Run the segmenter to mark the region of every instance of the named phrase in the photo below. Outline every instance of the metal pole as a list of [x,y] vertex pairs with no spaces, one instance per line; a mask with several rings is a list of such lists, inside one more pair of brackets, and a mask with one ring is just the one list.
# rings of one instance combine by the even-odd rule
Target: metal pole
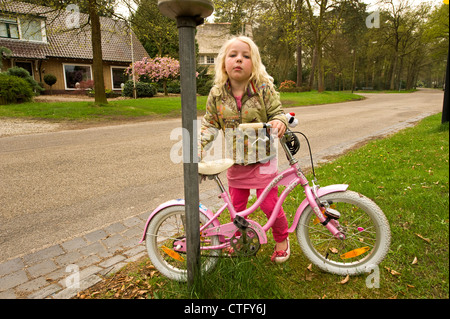
[[134,52],[133,37],[131,25],[131,21],[129,21],[130,36],[131,44],[132,65],[132,71],[133,89],[133,98],[135,99],[137,98],[136,85],[136,80],[134,66]]
[[183,135],[183,158],[185,205],[186,205],[187,264],[188,284],[192,286],[200,277],[200,244],[199,223],[199,198],[198,175],[196,129],[194,125],[197,115],[196,83],[195,38],[196,21],[194,17],[177,17],[177,25],[179,32],[179,44],[180,62],[182,119]]
[[200,244],[199,221],[199,198],[198,175],[197,152],[197,136],[195,123],[197,116],[196,83],[195,34],[196,26],[203,23],[204,19],[213,13],[214,7],[212,1],[208,0],[158,0],[158,6],[162,14],[177,21],[177,25],[179,33],[179,41],[181,88],[182,119],[183,133],[183,153],[184,185],[186,216],[187,275],[188,283],[191,287],[195,283],[200,283]]

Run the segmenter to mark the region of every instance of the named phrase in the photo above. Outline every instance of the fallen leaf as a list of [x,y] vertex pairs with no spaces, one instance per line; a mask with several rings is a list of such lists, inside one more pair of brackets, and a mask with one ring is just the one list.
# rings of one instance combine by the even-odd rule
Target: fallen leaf
[[415,288],[415,286],[407,284],[407,287],[411,288]]
[[306,268],[310,271],[312,271],[312,264],[309,264],[310,265]]
[[346,284],[349,280],[349,275],[347,275],[343,280],[338,283],[340,284]]
[[397,276],[401,275],[401,273],[397,272],[397,271],[385,266],[384,268],[388,270],[392,275]]
[[429,243],[432,241],[428,238],[426,238],[421,235],[417,233],[415,235],[427,242]]
[[418,261],[417,257],[414,257],[414,259],[412,263],[412,265],[414,265],[418,263]]
[[338,253],[338,249],[336,248],[332,247],[328,249],[334,254],[337,254]]
[[396,276],[400,276],[402,274],[392,269],[391,271],[390,271],[392,275]]
[[312,281],[315,276],[315,274],[313,273],[305,273],[305,280],[308,281]]

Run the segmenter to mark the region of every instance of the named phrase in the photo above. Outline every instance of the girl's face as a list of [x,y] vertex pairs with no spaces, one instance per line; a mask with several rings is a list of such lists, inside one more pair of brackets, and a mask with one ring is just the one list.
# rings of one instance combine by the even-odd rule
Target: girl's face
[[225,69],[227,73],[229,78],[233,81],[240,82],[246,82],[250,77],[252,73],[252,69],[251,50],[249,45],[239,40],[235,40],[230,46],[226,55],[225,60]]

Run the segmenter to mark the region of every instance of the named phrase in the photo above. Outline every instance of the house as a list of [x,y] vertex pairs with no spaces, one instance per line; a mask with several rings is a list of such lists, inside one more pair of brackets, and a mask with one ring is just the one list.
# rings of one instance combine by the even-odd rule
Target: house
[[[56,11],[51,8],[28,3],[9,0],[0,0],[0,47],[7,47],[13,53],[8,57],[3,57],[3,71],[14,66],[25,68],[39,82],[43,82],[44,74],[54,74],[58,80],[52,87],[52,92],[58,94],[73,93],[85,82],[93,79],[92,66],[93,59],[90,27],[87,23],[88,15],[68,7],[67,10]],[[103,73],[106,89],[115,90],[121,90],[121,84],[129,78],[124,74],[125,69],[130,65],[132,61],[137,61],[148,55],[146,51],[125,21],[120,21],[105,17],[100,17],[102,40]],[[50,89],[45,83],[44,88]]]
[[[222,45],[229,39],[233,37],[233,36],[230,32],[231,23],[206,23],[197,27],[196,39],[198,44],[199,56],[198,64],[210,67],[209,68],[209,73],[213,73],[215,60]],[[243,26],[241,34],[252,38],[253,36],[251,25],[248,24]]]

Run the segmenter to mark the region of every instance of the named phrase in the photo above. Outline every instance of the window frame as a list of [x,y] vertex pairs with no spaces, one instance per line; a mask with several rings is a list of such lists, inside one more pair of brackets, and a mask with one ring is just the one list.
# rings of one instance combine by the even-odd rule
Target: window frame
[[93,80],[92,65],[90,64],[71,63],[62,63],[63,73],[65,90],[77,90],[77,88],[69,88],[67,87],[67,83],[65,67],[68,66],[85,66],[89,67],[90,71],[90,80]]
[[[9,17],[9,16],[4,14],[0,16],[0,23],[6,24],[7,37],[1,35],[0,38],[31,42],[40,43],[47,43],[46,24],[45,19],[37,17],[31,16],[25,16],[21,18],[20,16]],[[25,21],[35,21],[39,22],[40,34],[40,40],[30,39],[25,39],[23,30]],[[11,37],[11,25],[15,25],[17,30],[17,37]],[[15,19],[15,22],[11,21]]]
[[[119,88],[114,87],[113,69],[121,69],[125,70],[129,67],[123,66],[112,65],[110,66],[111,80],[111,86],[112,90],[122,90],[122,87],[117,87]],[[128,74],[128,79],[129,81],[130,77]]]
[[[0,38],[11,39],[16,39],[20,40],[20,33],[18,19],[17,17],[11,18],[6,17],[8,16],[0,15],[0,23],[5,24],[6,28],[7,36],[0,36]],[[16,26],[17,34],[17,38],[11,37],[11,25],[15,25]],[[15,22],[11,21],[14,20],[15,20]]]

